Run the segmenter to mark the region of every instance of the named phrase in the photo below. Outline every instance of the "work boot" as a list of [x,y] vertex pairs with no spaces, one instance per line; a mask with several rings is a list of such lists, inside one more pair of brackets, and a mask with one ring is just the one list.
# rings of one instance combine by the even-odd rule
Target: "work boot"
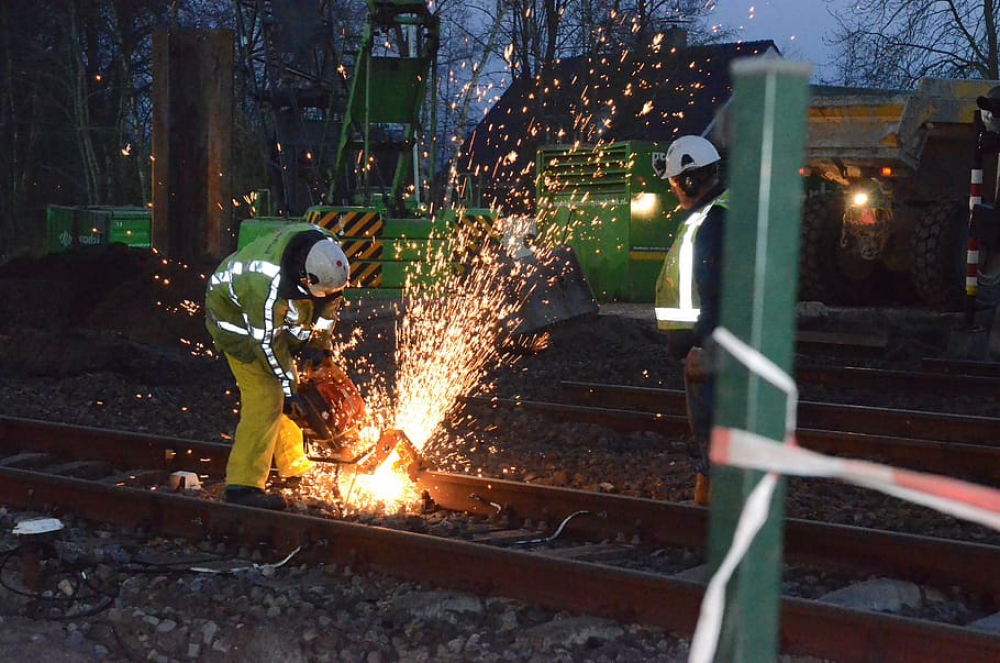
[[265,493],[264,491],[255,487],[243,486],[227,486],[225,490],[224,498],[227,503],[235,504],[270,510],[284,510],[287,505],[285,500],[281,495]]
[[709,506],[711,497],[711,482],[709,477],[699,472],[696,476],[694,495],[694,503],[699,506]]

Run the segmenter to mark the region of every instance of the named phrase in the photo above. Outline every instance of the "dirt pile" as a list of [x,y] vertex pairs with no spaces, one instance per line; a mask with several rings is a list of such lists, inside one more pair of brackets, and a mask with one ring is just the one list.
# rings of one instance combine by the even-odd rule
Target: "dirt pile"
[[0,334],[5,342],[0,353],[5,368],[31,374],[62,376],[97,370],[122,368],[134,364],[157,365],[172,353],[199,353],[211,344],[204,326],[202,306],[206,277],[212,266],[194,267],[174,263],[151,251],[114,245],[85,247],[76,252],[21,259],[0,267]]

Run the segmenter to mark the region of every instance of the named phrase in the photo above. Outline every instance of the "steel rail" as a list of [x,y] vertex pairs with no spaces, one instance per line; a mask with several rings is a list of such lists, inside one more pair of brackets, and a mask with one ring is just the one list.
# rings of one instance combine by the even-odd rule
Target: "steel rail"
[[[600,539],[638,536],[643,542],[657,545],[702,548],[706,537],[706,509],[654,500],[424,470],[417,481],[440,508],[488,516],[496,512],[490,504],[510,505],[519,516],[537,521],[558,522],[580,509],[588,511],[588,517],[575,519],[566,527],[567,535]],[[873,573],[886,572],[917,582],[933,581],[979,589],[1000,595],[1000,574],[982,574],[982,570],[1000,565],[1000,547],[786,518],[786,555],[797,562]],[[102,459],[123,467],[173,471],[185,470],[222,476],[229,450],[228,445],[19,419],[0,417],[0,456],[29,450],[49,453],[66,460]]]
[[[805,428],[859,432],[937,441],[951,441],[996,446],[1000,446],[1000,419],[989,417],[835,404],[800,401],[798,411],[798,424]],[[578,403],[597,404],[605,408],[634,408],[657,413],[683,414],[685,410],[685,395],[683,390],[571,381],[561,381],[560,390]]]
[[944,372],[919,372],[848,366],[832,366],[818,367],[800,366],[795,371],[796,380],[804,383],[832,387],[873,390],[891,390],[905,392],[924,390],[937,390],[943,393],[952,393],[968,395],[980,395],[984,398],[997,398],[1000,394],[1000,375],[974,375]]
[[[125,527],[141,527],[158,535],[264,546],[283,555],[299,547],[299,561],[341,564],[382,573],[405,580],[486,595],[510,597],[544,609],[597,615],[626,622],[640,623],[685,636],[694,632],[703,589],[699,584],[668,577],[418,534],[293,514],[261,510],[156,491],[135,489],[0,467],[0,501],[15,508],[70,511],[80,517]],[[950,658],[975,663],[1000,659],[1000,636],[957,627],[836,607],[812,601],[781,598],[781,649],[786,654],[834,657],[843,663],[878,660],[888,663],[923,663]]]
[[[707,535],[707,510],[701,507],[625,496],[428,471],[419,475],[418,484],[427,490],[437,504],[447,509],[491,516],[489,502],[509,506],[521,517],[557,523],[576,511],[587,510],[586,517],[573,519],[566,527],[566,535],[614,540],[622,534],[627,541],[636,535],[645,544],[703,549]],[[869,573],[883,573],[921,583],[952,584],[975,589],[1000,596],[1000,575],[985,572],[1000,563],[1000,547],[951,540],[796,519],[785,519],[785,556],[796,563]]]
[[1000,377],[1000,362],[992,361],[959,360],[940,358],[926,358],[922,360],[922,364],[929,369],[951,374],[963,375]]
[[[931,471],[983,481],[1000,480],[1000,446],[935,441],[874,434],[800,427],[796,434],[798,442],[804,447],[824,453],[871,458],[920,470]],[[651,431],[670,437],[690,434],[687,418],[680,414],[664,414],[648,411],[487,397],[470,397],[465,400],[468,405],[526,411],[546,416],[558,421],[591,423],[626,432]]]

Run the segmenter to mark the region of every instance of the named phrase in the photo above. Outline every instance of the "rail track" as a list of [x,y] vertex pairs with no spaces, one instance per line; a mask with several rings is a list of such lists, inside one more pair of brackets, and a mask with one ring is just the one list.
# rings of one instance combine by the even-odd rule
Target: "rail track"
[[[875,407],[800,401],[797,415],[800,428],[852,432],[927,440],[958,442],[996,446],[1000,445],[1000,438],[997,434],[998,419],[989,417]],[[565,398],[572,402],[590,406],[598,403],[603,408],[619,408],[632,411],[682,415],[685,411],[685,395],[683,390],[651,388],[568,381],[562,381],[559,386]]]
[[988,368],[985,364],[976,365],[976,373],[970,373],[969,362],[934,361],[927,364],[928,370],[918,372],[910,371],[849,366],[800,366],[796,368],[795,375],[797,381],[808,384],[856,389],[875,390],[922,391],[935,390],[939,392],[979,394],[987,398],[1000,397],[1000,371]]
[[[1000,421],[992,417],[865,406],[803,401],[799,402],[797,439],[803,446],[825,453],[871,458],[911,468],[987,482],[1000,480]],[[473,406],[524,410],[559,420],[597,424],[621,431],[654,431],[666,436],[685,436],[688,432],[683,390],[571,381],[561,381],[556,387],[556,402],[479,396],[468,397],[466,403]],[[971,375],[953,362],[938,362],[932,372],[916,372],[855,367],[812,367],[798,370],[797,379],[809,383],[871,391],[926,391],[930,393],[973,394],[985,399],[995,399],[1000,393],[1000,376]]]
[[[425,506],[471,514],[486,524],[472,542],[300,514],[259,511],[197,496],[173,493],[166,486],[167,476],[176,471],[197,472],[208,484],[221,478],[229,451],[226,445],[0,417],[0,503],[25,510],[72,513],[89,520],[143,528],[152,533],[245,546],[281,557],[298,548],[300,560],[329,562],[379,570],[404,579],[518,599],[543,608],[587,613],[650,625],[689,636],[696,622],[703,585],[674,576],[622,567],[620,559],[634,557],[639,549],[691,549],[686,566],[699,563],[706,535],[707,510],[692,506],[427,471],[417,480],[425,492]],[[848,609],[788,596],[781,603],[781,651],[851,661],[893,661],[938,661],[950,656],[967,662],[1000,660],[1000,636],[948,624]],[[1000,578],[982,571],[1000,563],[1000,548],[789,519],[785,524],[786,558],[793,564],[832,569],[849,574],[882,574],[916,583],[965,587],[987,596],[1000,596]],[[527,523],[548,523],[543,532]]]

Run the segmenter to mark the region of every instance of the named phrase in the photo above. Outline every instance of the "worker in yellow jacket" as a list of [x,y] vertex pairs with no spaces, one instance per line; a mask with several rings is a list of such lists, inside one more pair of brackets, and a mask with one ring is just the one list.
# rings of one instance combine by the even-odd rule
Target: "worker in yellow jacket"
[[298,382],[295,354],[305,346],[330,349],[333,328],[344,289],[349,279],[349,262],[332,232],[309,223],[292,223],[269,235],[260,237],[224,259],[211,278],[206,293],[206,325],[217,349],[224,355],[237,382],[241,400],[240,416],[227,466],[225,498],[228,502],[270,509],[283,509],[286,505],[283,496],[264,492],[273,461],[281,478],[301,477],[313,467],[305,453],[302,430],[284,413],[287,399],[295,399]]

